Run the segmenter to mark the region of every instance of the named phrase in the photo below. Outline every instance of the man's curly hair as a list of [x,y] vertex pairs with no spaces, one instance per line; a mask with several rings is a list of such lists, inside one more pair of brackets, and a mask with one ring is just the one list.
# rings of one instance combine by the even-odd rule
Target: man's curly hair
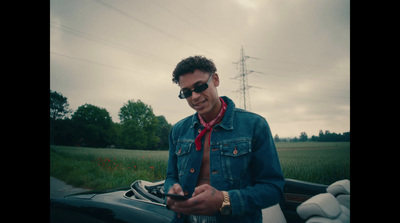
[[179,84],[179,77],[184,74],[191,73],[192,73],[197,69],[201,71],[210,73],[211,74],[216,72],[217,71],[216,67],[214,63],[211,59],[207,59],[207,58],[203,56],[199,56],[195,55],[197,56],[192,56],[182,60],[183,61],[179,62],[173,72],[173,77],[172,79],[173,83]]

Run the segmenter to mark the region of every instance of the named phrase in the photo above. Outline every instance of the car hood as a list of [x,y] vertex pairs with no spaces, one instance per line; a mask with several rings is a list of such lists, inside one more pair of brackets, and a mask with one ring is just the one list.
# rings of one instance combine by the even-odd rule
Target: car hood
[[130,187],[129,186],[126,186],[122,187],[116,188],[104,190],[93,190],[77,193],[68,195],[63,198],[68,199],[79,199],[88,200],[92,199],[96,196],[102,194],[102,195],[107,194],[118,191],[126,191],[130,189]]

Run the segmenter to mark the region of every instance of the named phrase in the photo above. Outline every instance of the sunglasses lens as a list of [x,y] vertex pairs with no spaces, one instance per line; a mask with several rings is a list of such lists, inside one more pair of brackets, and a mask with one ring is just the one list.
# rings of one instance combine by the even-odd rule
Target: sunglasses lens
[[208,84],[203,84],[199,86],[194,89],[195,92],[198,93],[202,92],[208,88]]
[[189,97],[193,94],[192,93],[191,91],[186,91],[184,92],[180,92],[179,97],[179,98],[184,99]]
[[[208,88],[208,84],[206,83],[207,84],[203,84],[194,88],[193,91],[197,93],[203,92],[204,91]],[[192,91],[189,90],[184,92],[181,91],[179,95],[179,98],[184,99],[192,96]]]
[[183,94],[184,98],[188,98],[188,97],[192,96],[192,91],[185,91],[187,92],[183,92]]

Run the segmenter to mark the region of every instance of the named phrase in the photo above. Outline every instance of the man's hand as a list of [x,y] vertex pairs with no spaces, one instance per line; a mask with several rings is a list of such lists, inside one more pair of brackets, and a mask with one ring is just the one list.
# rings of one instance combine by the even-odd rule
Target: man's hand
[[[181,187],[178,183],[175,183],[170,189],[167,193],[174,194],[184,195],[183,191]],[[167,207],[171,209],[172,205],[173,207],[174,205],[177,200],[175,200],[169,197],[167,197]]]
[[[169,208],[177,213],[182,213],[188,215],[209,215],[207,216],[213,215],[218,212],[221,206],[224,199],[222,192],[214,188],[207,184],[203,184],[195,188],[195,190],[191,198],[187,200],[180,201],[171,199],[172,198],[167,198],[167,204]],[[179,186],[181,194],[183,194],[181,187],[177,184],[175,184],[168,193],[171,193],[173,188],[177,185]]]

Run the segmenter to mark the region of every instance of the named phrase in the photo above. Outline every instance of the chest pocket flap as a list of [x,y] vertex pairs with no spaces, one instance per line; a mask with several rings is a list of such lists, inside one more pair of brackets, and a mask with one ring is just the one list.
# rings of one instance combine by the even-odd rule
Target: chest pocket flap
[[235,142],[231,143],[222,145],[221,154],[221,155],[225,156],[234,157],[238,157],[242,156],[251,152],[251,143],[250,139],[249,141],[245,140],[247,141],[243,141]]
[[176,149],[175,153],[176,153],[177,156],[182,156],[187,154],[190,153],[191,149],[191,147],[192,143],[178,143]]

